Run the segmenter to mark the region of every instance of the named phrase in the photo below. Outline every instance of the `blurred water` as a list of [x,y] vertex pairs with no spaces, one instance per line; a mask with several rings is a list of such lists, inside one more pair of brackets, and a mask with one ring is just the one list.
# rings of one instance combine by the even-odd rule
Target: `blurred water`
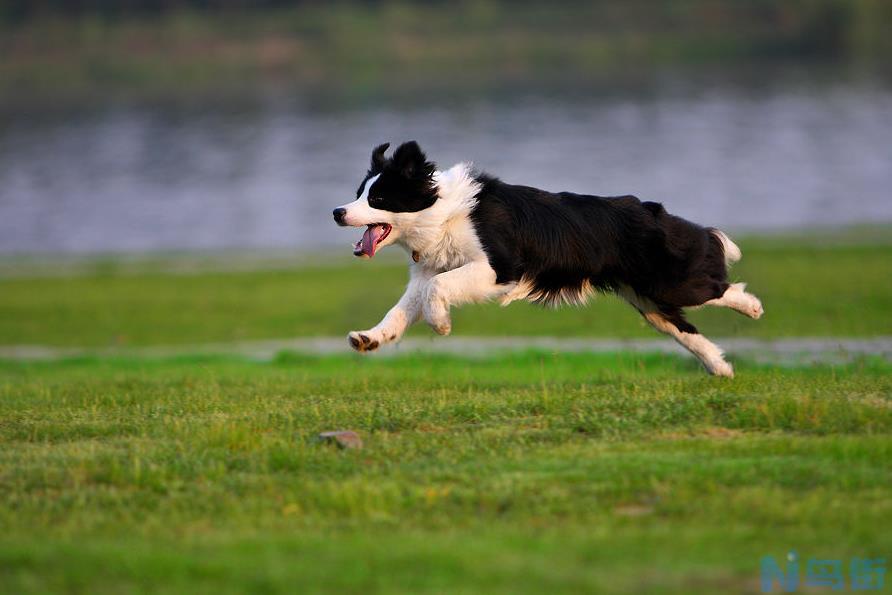
[[892,221],[892,91],[882,86],[839,84],[778,86],[759,92],[719,86],[645,93],[578,94],[571,98],[532,93],[451,102],[440,101],[334,109],[308,103],[285,94],[232,102],[106,104],[69,110],[21,109],[5,115],[0,126],[0,253],[73,253],[234,248],[283,248],[312,249],[352,244],[357,232],[335,228],[330,217],[331,208],[352,199],[374,144],[415,138],[442,167],[465,159],[507,181],[552,189],[606,195],[630,193],[664,203],[671,212],[732,230],[769,230]]

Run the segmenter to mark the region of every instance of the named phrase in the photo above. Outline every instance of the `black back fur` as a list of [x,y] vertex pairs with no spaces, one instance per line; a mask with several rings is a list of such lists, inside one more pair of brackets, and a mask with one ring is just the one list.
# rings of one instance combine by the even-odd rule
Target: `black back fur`
[[609,291],[625,286],[656,304],[664,315],[684,332],[696,332],[693,326],[686,322],[681,307],[695,306],[722,295],[729,286],[723,246],[712,230],[667,213],[661,204],[641,201],[633,196],[605,197],[582,195],[566,192],[552,193],[529,187],[507,184],[493,177],[479,175],[481,189],[472,219],[499,284],[529,279],[534,285],[532,295],[545,304],[576,300],[589,284],[597,289]]

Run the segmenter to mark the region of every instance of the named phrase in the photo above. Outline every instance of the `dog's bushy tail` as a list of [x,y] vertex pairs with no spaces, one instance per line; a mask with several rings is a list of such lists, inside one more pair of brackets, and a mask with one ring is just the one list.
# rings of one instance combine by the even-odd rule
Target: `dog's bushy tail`
[[726,267],[730,268],[735,263],[741,259],[742,253],[739,247],[723,232],[717,229],[712,229],[711,232],[721,244],[723,249]]

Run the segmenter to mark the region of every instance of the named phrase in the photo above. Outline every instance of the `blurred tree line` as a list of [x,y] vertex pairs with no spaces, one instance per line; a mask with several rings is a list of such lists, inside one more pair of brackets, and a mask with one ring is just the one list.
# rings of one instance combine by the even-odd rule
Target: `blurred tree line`
[[736,61],[832,60],[870,66],[872,70],[887,70],[892,51],[892,0],[568,0],[549,3],[519,0],[0,0],[0,91],[75,89],[101,85],[121,87],[203,85],[273,80],[344,84],[356,88],[398,80],[490,81],[497,78],[542,76],[558,72],[574,77],[670,64],[725,64]]
[[[779,20],[791,12],[804,13],[828,19],[828,23],[843,27],[857,19],[870,20],[878,17],[883,22],[888,22],[891,2],[887,0],[565,0],[548,3],[553,10],[565,10],[575,5],[598,6],[611,13],[622,12],[630,18],[641,17],[652,11],[659,13],[669,9],[675,13],[683,13],[705,25],[723,13],[738,14],[742,11],[758,18]],[[6,21],[20,21],[46,16],[79,16],[96,15],[115,17],[159,15],[178,11],[219,12],[258,12],[312,5],[316,6],[337,5],[379,6],[390,3],[385,0],[237,0],[0,0],[0,16]],[[452,0],[405,0],[403,4],[419,5],[468,4],[504,4],[509,7],[535,3],[531,1],[485,0],[456,1]]]
[[[635,29],[648,22],[670,17],[664,24],[688,29],[701,27],[705,30],[717,23],[735,18],[744,27],[752,25],[780,30],[793,28],[806,29],[805,36],[800,35],[800,49],[816,51],[891,51],[892,47],[888,30],[892,23],[892,0],[566,0],[547,4],[548,10],[573,12],[583,5],[586,16],[600,9],[613,20]],[[0,23],[8,27],[43,18],[97,17],[111,19],[156,17],[177,13],[227,13],[258,14],[310,7],[324,9],[330,6],[341,10],[350,6],[366,9],[396,4],[420,7],[458,5],[461,11],[479,11],[479,5],[490,8],[498,4],[503,12],[525,11],[532,2],[500,0],[405,0],[398,2],[383,0],[166,0],[0,0]]]
[[219,10],[258,11],[293,6],[301,4],[325,4],[324,0],[0,0],[1,13],[6,20],[24,20],[41,16],[52,15],[80,16],[87,15],[121,16],[132,15],[149,15],[182,10],[210,11]]

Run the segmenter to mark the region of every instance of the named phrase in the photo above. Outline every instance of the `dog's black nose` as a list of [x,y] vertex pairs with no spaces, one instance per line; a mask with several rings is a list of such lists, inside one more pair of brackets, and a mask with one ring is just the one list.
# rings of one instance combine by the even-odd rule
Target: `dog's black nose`
[[344,225],[344,219],[346,215],[346,208],[337,208],[333,210],[333,215],[335,222],[340,225]]

